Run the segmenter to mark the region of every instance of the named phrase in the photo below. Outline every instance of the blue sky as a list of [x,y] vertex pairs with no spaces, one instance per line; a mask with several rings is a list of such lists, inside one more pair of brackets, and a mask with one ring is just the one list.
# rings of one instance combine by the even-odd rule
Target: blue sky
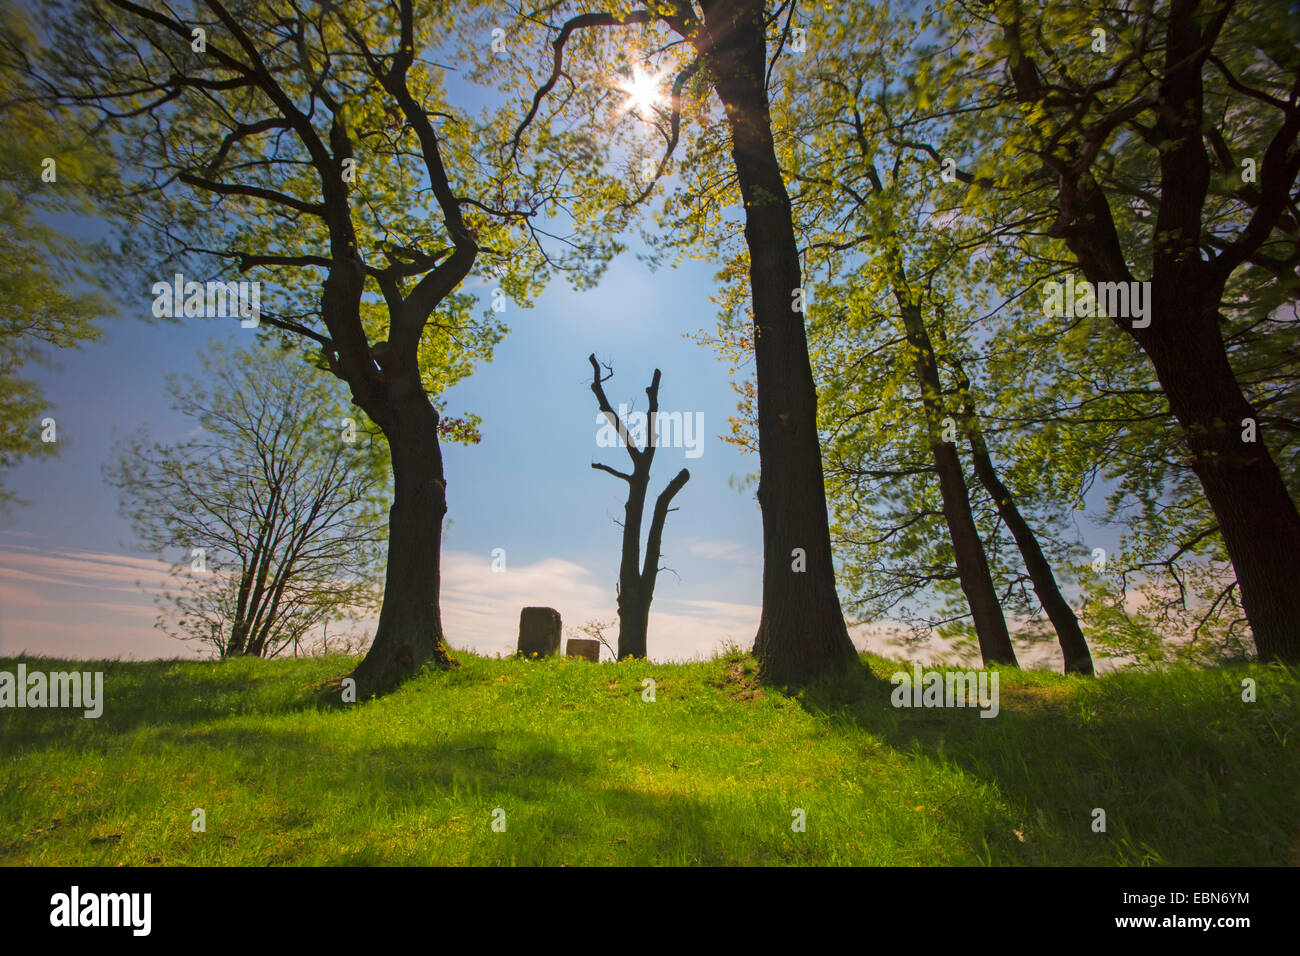
[[[633,249],[615,260],[595,289],[580,293],[557,281],[527,311],[509,303],[504,318],[511,329],[494,358],[446,394],[449,413],[473,412],[482,417],[480,445],[445,447],[450,522],[444,540],[443,616],[451,645],[491,653],[513,650],[520,607],[537,603],[556,607],[571,628],[593,619],[613,621],[624,484],[590,467],[593,460],[625,468],[623,449],[601,448],[587,356],[593,352],[616,372],[605,388],[612,403],[645,409],[644,391],[656,366],[662,370],[661,410],[704,419],[702,454],[687,459],[682,448],[661,448],[652,478],[651,497],[684,465],[693,477],[676,499],[664,536],[664,563],[674,571],[661,573],[650,623],[650,656],[663,660],[712,654],[726,641],[748,646],[758,625],[761,575],[761,519],[749,477],[758,461],[721,440],[737,402],[724,364],[688,336],[714,325],[714,265],[696,261],[654,272],[637,257]],[[167,407],[164,386],[167,374],[198,372],[198,355],[212,337],[236,341],[260,332],[240,328],[237,319],[150,321],[151,284],[163,276],[125,275],[114,292],[123,317],[104,323],[104,340],[59,355],[57,367],[34,370],[57,419],[60,455],[19,466],[4,479],[28,505],[15,507],[0,526],[0,654],[27,653],[79,657],[190,656],[198,647],[172,641],[153,628],[165,565],[138,548],[101,471],[116,441],[145,424],[158,440],[176,440],[193,427]],[[490,95],[451,76],[448,89],[471,109],[489,105]],[[881,633],[862,631],[858,644],[883,647]],[[493,549],[505,550],[506,571],[491,569]]]
[[[703,415],[704,437],[699,457],[687,459],[682,448],[662,448],[656,457],[652,496],[684,465],[692,474],[667,522],[663,561],[677,573],[661,573],[651,618],[650,656],[661,660],[708,656],[729,640],[747,647],[758,624],[761,589],[761,519],[752,486],[736,487],[757,468],[757,460],[721,440],[736,404],[725,364],[687,336],[712,324],[713,266],[698,262],[654,272],[629,252],[616,259],[597,288],[579,294],[558,282],[529,309],[507,306],[510,331],[491,362],[447,393],[449,411],[473,411],[483,417],[481,444],[444,446],[450,519],[444,543],[443,616],[451,645],[493,654],[513,651],[520,607],[537,603],[558,608],[568,629],[593,619],[613,621],[624,484],[589,466],[596,460],[624,469],[626,452],[600,446],[587,354],[614,366],[615,377],[605,385],[611,403],[645,409],[645,390],[655,367],[662,369],[661,410]],[[153,299],[143,279],[137,289],[118,289],[123,316],[106,324],[103,341],[58,356],[58,366],[35,374],[55,406],[60,448],[59,456],[25,464],[10,473],[10,487],[29,504],[14,508],[0,534],[0,654],[142,658],[191,656],[201,648],[165,637],[153,625],[165,567],[137,546],[101,471],[117,440],[145,424],[159,440],[175,440],[193,427],[165,404],[165,376],[198,371],[198,354],[213,337],[235,341],[259,332],[240,328],[237,319],[145,321]],[[884,647],[886,631],[865,629],[855,635],[860,646]],[[505,550],[506,571],[492,572],[492,551]]]
[[[761,521],[752,486],[739,492],[734,483],[756,469],[758,463],[719,439],[736,404],[724,364],[685,336],[713,325],[713,266],[697,262],[653,273],[631,250],[614,261],[597,288],[580,294],[557,281],[527,311],[509,303],[504,319],[511,328],[492,361],[446,394],[449,413],[470,411],[482,416],[480,445],[445,447],[449,510],[444,546],[444,622],[452,645],[493,652],[513,649],[521,605],[555,605],[568,625],[613,619],[624,483],[590,467],[593,460],[625,468],[624,450],[599,447],[587,356],[593,352],[616,371],[606,388],[611,402],[644,409],[644,390],[656,366],[662,370],[661,409],[703,415],[704,441],[699,457],[686,458],[683,448],[661,448],[652,478],[652,496],[684,465],[693,476],[676,500],[664,537],[665,563],[677,573],[661,573],[651,625],[651,656],[679,658],[712,653],[723,640],[749,644],[758,622],[761,573]],[[258,333],[225,319],[150,322],[151,283],[166,276],[127,275],[115,293],[123,317],[106,323],[104,340],[58,356],[59,367],[35,371],[58,420],[59,456],[17,467],[5,480],[29,505],[13,509],[0,533],[0,652],[142,657],[192,652],[152,630],[153,602],[162,579],[158,556],[139,551],[101,472],[115,441],[145,424],[157,440],[177,439],[193,427],[165,405],[165,376],[197,371],[197,354],[213,336],[235,340]],[[453,72],[445,76],[451,96],[471,111],[491,107],[497,95]],[[506,572],[491,572],[492,551],[505,549]]]
[[[480,612],[454,632],[455,608],[445,608],[452,644],[491,652],[512,647],[519,606],[534,603],[556,605],[568,625],[612,617],[624,484],[589,467],[594,460],[624,468],[625,451],[599,447],[588,353],[614,366],[615,377],[605,385],[611,401],[645,409],[644,390],[656,366],[662,370],[661,408],[704,417],[704,435],[699,457],[687,459],[682,448],[662,448],[657,455],[652,495],[684,465],[692,471],[665,533],[665,563],[678,572],[661,574],[650,641],[661,657],[713,652],[721,640],[750,641],[758,613],[762,524],[752,489],[734,487],[758,462],[720,439],[736,406],[725,365],[685,336],[712,324],[712,268],[704,262],[653,272],[629,252],[615,261],[597,289],[580,293],[556,283],[528,310],[509,305],[505,317],[511,328],[492,361],[447,394],[449,411],[471,410],[483,417],[481,444],[445,447],[450,523],[444,544],[453,577],[470,590]],[[178,439],[193,426],[165,405],[165,375],[197,371],[197,356],[212,336],[235,341],[259,333],[230,320],[145,321],[152,299],[143,281],[137,290],[116,290],[123,317],[106,323],[104,340],[58,356],[58,366],[35,373],[55,407],[60,455],[22,465],[9,476],[10,487],[29,504],[13,509],[0,540],[12,569],[31,568],[34,555],[62,555],[72,566],[51,571],[50,580],[9,581],[0,606],[0,652],[149,656],[190,653],[187,647],[152,633],[150,568],[104,557],[95,574],[116,567],[122,589],[111,598],[84,583],[89,554],[155,559],[137,548],[101,471],[116,440],[145,424],[159,440]],[[497,576],[489,569],[493,548],[505,549],[506,572]],[[105,638],[70,632],[85,627],[90,612]],[[31,595],[48,588],[43,612],[31,605]]]

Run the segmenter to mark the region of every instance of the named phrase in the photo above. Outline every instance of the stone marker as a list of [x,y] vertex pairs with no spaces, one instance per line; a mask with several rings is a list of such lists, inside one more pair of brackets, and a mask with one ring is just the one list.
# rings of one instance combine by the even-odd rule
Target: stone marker
[[567,657],[579,657],[594,662],[599,662],[600,642],[594,639],[588,639],[570,638],[567,643]]
[[559,612],[552,608],[544,607],[526,607],[521,610],[518,644],[518,653],[530,659],[535,653],[538,658],[550,656],[560,651],[561,635],[561,618]]

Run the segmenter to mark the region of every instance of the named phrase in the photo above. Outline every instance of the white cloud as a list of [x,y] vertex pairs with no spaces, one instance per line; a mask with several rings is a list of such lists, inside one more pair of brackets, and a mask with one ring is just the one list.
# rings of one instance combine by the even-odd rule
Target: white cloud
[[[11,544],[0,546],[0,654],[27,653],[74,657],[188,657],[198,645],[175,641],[152,627],[157,611],[152,598],[163,590],[170,566],[163,562],[103,552],[44,550]],[[567,632],[591,620],[616,621],[616,598],[612,582],[601,584],[588,569],[571,561],[550,558],[527,565],[508,564],[505,572],[493,572],[490,559],[481,554],[443,551],[441,605],[444,629],[452,646],[489,654],[514,652],[521,607],[546,605],[558,609]],[[725,639],[748,645],[758,621],[758,607],[720,602],[659,600],[650,618],[651,657],[659,660],[686,659],[715,652]],[[359,621],[360,628],[373,630],[374,619]],[[616,627],[606,635],[613,643]]]
[[26,653],[75,658],[97,657],[154,658],[192,655],[191,647],[168,638],[151,626],[157,612],[152,599],[161,592],[170,568],[163,562],[124,555],[78,550],[43,549],[6,541],[0,548],[0,654]]
[[[203,645],[173,640],[152,626],[158,612],[153,598],[162,591],[171,566],[156,560],[102,552],[44,550],[15,543],[0,544],[0,655],[20,652],[75,658],[126,658],[191,657]],[[554,557],[494,573],[489,557],[475,553],[443,551],[441,606],[445,632],[452,647],[490,654],[512,653],[516,647],[520,609],[527,606],[550,606],[559,611],[567,634],[574,634],[585,621],[617,621],[614,581],[601,582],[584,566]],[[676,599],[661,589],[649,617],[649,652],[654,661],[685,660],[711,656],[728,643],[750,648],[762,613],[759,605],[695,599]],[[936,640],[904,651],[896,641],[906,630],[899,624],[856,625],[850,632],[857,648],[893,657],[911,657],[925,664],[955,657],[947,643]],[[1021,653],[1024,666],[1059,666],[1059,650],[1050,642]],[[716,553],[730,553],[728,542],[705,542],[691,548],[715,548]],[[374,618],[359,621],[355,630],[373,633]],[[617,624],[606,632],[606,639],[615,644]]]

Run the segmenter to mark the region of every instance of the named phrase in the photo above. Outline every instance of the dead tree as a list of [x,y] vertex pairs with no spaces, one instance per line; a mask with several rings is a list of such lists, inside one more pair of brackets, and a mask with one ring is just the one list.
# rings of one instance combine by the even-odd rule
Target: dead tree
[[645,657],[647,653],[648,616],[659,567],[663,527],[673,499],[690,478],[689,471],[683,468],[662,491],[656,500],[646,544],[644,564],[640,555],[641,526],[652,464],[656,449],[656,423],[661,372],[656,368],[650,386],[645,389],[649,402],[644,448],[637,448],[624,423],[610,404],[603,389],[603,382],[612,377],[612,369],[606,365],[607,374],[602,377],[600,365],[593,353],[589,358],[593,371],[592,389],[599,406],[617,433],[632,462],[632,473],[623,473],[605,464],[593,463],[591,468],[607,472],[626,482],[629,488],[625,511],[618,591],[619,634],[618,639],[618,658]]

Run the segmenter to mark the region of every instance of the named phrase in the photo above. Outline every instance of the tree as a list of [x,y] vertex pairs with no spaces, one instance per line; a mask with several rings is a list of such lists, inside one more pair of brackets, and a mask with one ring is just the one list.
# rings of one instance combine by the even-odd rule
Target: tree
[[[1039,601],[1057,633],[1067,672],[1092,673],[1092,661],[1076,616],[1062,594],[1036,535],[997,469],[976,410],[971,383],[945,329],[950,299],[975,308],[984,288],[974,250],[986,259],[996,237],[972,232],[944,193],[951,178],[918,167],[931,161],[916,142],[917,117],[936,112],[926,108],[946,79],[926,73],[934,52],[921,42],[921,27],[888,8],[856,8],[814,15],[811,27],[819,42],[783,89],[781,157],[798,189],[795,201],[808,270],[838,274],[850,269],[879,276],[902,322],[903,336],[893,338],[893,322],[876,334],[877,312],[864,323],[832,306],[837,323],[849,322],[862,338],[830,334],[820,322],[813,346],[831,351],[826,364],[832,379],[856,374],[866,348],[905,349],[912,358],[934,468],[908,464],[905,477],[936,475],[956,568],[985,661],[1013,662],[1015,658],[955,443],[960,431],[969,442],[975,475],[1012,536]],[[833,302],[859,301],[852,291],[828,283],[816,298]],[[927,125],[941,143],[952,124],[944,119],[945,101]],[[912,140],[896,134],[897,125],[910,121]],[[926,520],[923,505],[906,519],[913,524]],[[954,388],[943,385],[941,364],[947,365]],[[837,460],[853,443],[837,442]],[[840,414],[859,415],[864,409],[851,405]],[[868,400],[879,406],[883,397],[869,392]]]
[[[111,312],[108,302],[92,288],[96,275],[87,266],[105,255],[101,244],[65,236],[47,222],[52,215],[85,217],[94,209],[84,184],[112,174],[101,152],[65,126],[66,113],[40,108],[23,75],[24,52],[36,43],[28,15],[12,3],[0,3],[0,87],[5,91],[0,102],[0,137],[7,146],[0,156],[0,473],[29,457],[55,453],[58,447],[58,421],[43,426],[50,405],[36,383],[20,375],[26,365],[47,361],[51,349],[75,347],[100,337],[96,320]],[[0,505],[13,501],[11,495],[0,487]]]
[[330,375],[310,370],[296,351],[271,341],[230,351],[214,342],[202,357],[202,377],[168,378],[172,407],[196,422],[200,434],[171,444],[153,443],[144,429],[122,444],[106,476],[120,491],[123,512],[142,541],[161,552],[179,546],[183,554],[173,566],[173,586],[163,602],[175,611],[159,617],[159,627],[176,637],[208,644],[222,657],[269,657],[298,646],[308,632],[332,619],[350,618],[375,607],[383,561],[383,493],[386,489],[387,448],[374,426],[351,411],[346,395]]
[[1237,586],[1262,660],[1300,661],[1300,597],[1293,584],[1295,554],[1300,553],[1300,513],[1260,427],[1260,416],[1235,369],[1222,318],[1226,291],[1237,274],[1254,271],[1295,289],[1300,233],[1294,209],[1300,166],[1300,55],[1282,39],[1288,35],[1285,9],[1269,3],[1175,1],[1163,7],[1122,3],[1109,19],[1049,4],[1028,16],[1018,1],[981,9],[988,31],[950,22],[950,30],[991,53],[971,75],[982,77],[990,100],[1016,104],[1016,116],[1005,119],[1007,167],[1035,174],[1038,188],[1016,197],[1017,209],[1037,212],[1069,250],[1088,283],[1134,283],[1149,273],[1149,315],[1137,322],[1124,313],[1109,318],[1151,363],[1178,429],[1188,464],[1199,481],[1235,570]]
[[613,374],[610,368],[602,378],[600,365],[593,353],[589,358],[593,373],[591,389],[620,444],[625,447],[632,462],[632,472],[624,473],[602,463],[593,463],[591,468],[607,472],[628,484],[628,497],[625,508],[619,578],[618,601],[619,616],[618,659],[647,657],[648,617],[658,573],[664,524],[673,499],[690,478],[688,469],[682,468],[656,499],[647,538],[644,565],[640,555],[641,528],[651,469],[659,438],[658,425],[660,370],[656,369],[646,392],[648,403],[643,447],[637,448],[635,438],[608,401],[603,385]]
[[648,26],[674,34],[666,49],[683,40],[693,56],[677,70],[665,130],[666,149],[649,184],[635,198],[644,200],[665,170],[679,139],[683,87],[698,74],[722,105],[736,187],[743,203],[752,315],[752,348],[756,367],[758,443],[760,459],[758,497],[763,519],[764,553],[762,614],[753,649],[763,679],[780,684],[803,682],[856,657],[836,591],[817,424],[817,400],[804,325],[802,277],[789,196],[775,150],[768,96],[768,35],[775,35],[778,56],[789,35],[790,20],[761,0],[704,0],[698,5],[675,0],[624,13],[601,12],[578,4],[565,18],[552,6],[545,11],[554,21],[550,74],[535,93],[532,107],[518,129],[521,136],[541,102],[573,65],[565,62],[565,48],[574,34],[597,28]]
[[[949,238],[958,221],[942,194],[945,187],[911,155],[912,147],[890,140],[884,119],[914,112],[931,87],[914,74],[929,61],[917,26],[883,8],[852,7],[813,12],[804,22],[815,41],[783,78],[776,101],[778,156],[790,182],[805,274],[828,276],[812,290],[810,337],[821,393],[822,428],[832,501],[840,523],[836,531],[849,578],[879,612],[889,611],[900,597],[957,580],[969,611],[949,616],[942,626],[970,616],[985,661],[1012,663],[1015,658],[983,538],[997,539],[997,526],[978,522],[959,452],[959,436],[974,420],[954,398],[955,350],[934,343],[943,339],[950,302],[973,303],[979,296],[981,270],[961,238]],[[1035,589],[1061,629],[1063,648],[1081,633],[1057,587],[1029,528],[1022,521],[1016,543],[1024,546]],[[716,344],[729,351],[736,339],[737,315],[725,311]],[[992,517],[1014,518],[1005,486]],[[1065,655],[1071,669],[1088,657],[1085,643],[1081,658],[1074,646]],[[985,442],[982,473],[997,478]],[[723,272],[731,279],[738,273],[732,261]],[[926,628],[933,626],[933,614],[921,612]]]
[[[1163,167],[1153,124],[1161,111],[1158,84],[1166,10],[1125,5],[1105,14],[1071,5],[1047,4],[1023,17],[1024,43],[1042,69],[1040,98],[1018,102],[1017,85],[1033,72],[1009,67],[1004,26],[1021,8],[1010,3],[942,6],[936,45],[902,68],[897,56],[880,87],[859,101],[873,124],[885,108],[883,128],[890,143],[930,157],[936,178],[943,168],[951,194],[934,203],[949,228],[982,217],[986,234],[977,255],[1004,264],[1009,243],[1028,254],[1007,275],[1008,299],[1039,298],[1044,284],[1079,270],[1077,256],[1044,255],[1043,233],[1062,238],[1074,212],[1058,203],[1062,170],[1090,170],[1109,202],[1115,240],[1130,263],[1139,263],[1158,246]],[[1226,613],[1230,639],[1239,579],[1213,571],[1220,524],[1205,495],[1185,481],[1196,456],[1188,453],[1185,433],[1158,392],[1165,375],[1156,364],[1140,370],[1104,342],[1108,324],[1140,334],[1144,325],[1114,311],[1094,337],[1076,335],[1078,320],[1051,321],[1025,307],[1016,320],[979,329],[977,343],[999,344],[1007,384],[1037,400],[1044,379],[1071,406],[1045,409],[976,387],[982,419],[1007,434],[1020,423],[1040,431],[1038,460],[1070,461],[1070,472],[1119,478],[1136,508],[1122,516],[1131,534],[1130,567],[1168,578],[1157,611],[1192,612],[1186,630],[1199,635],[1208,619]],[[1204,24],[1222,33],[1204,67],[1205,103],[1202,150],[1215,160],[1203,211],[1204,257],[1213,258],[1255,227],[1254,159],[1272,150],[1295,104],[1296,55],[1284,40],[1288,25],[1278,7],[1238,4],[1215,8]],[[1296,328],[1293,303],[1297,285],[1294,213],[1284,211],[1264,245],[1235,270],[1217,301],[1216,329],[1237,385],[1259,417],[1240,419],[1238,444],[1249,453],[1258,445],[1279,467],[1281,484],[1296,496],[1294,423]],[[828,115],[852,148],[855,97],[817,113],[855,73],[840,66],[825,71],[814,93],[786,110],[802,130]],[[811,178],[835,181],[781,156],[804,189],[794,205],[805,216]],[[889,49],[895,34],[859,30],[855,54]],[[816,32],[818,53],[856,47],[822,22]],[[1053,333],[1064,336],[1052,350],[1035,347],[1038,365],[1020,348],[1035,338],[1034,323],[1046,341]],[[1050,437],[1067,435],[1080,441],[1064,456],[1051,447]],[[1095,209],[1078,215],[1073,224],[1086,231],[1102,222]],[[912,93],[915,109],[892,113],[900,91]],[[1007,464],[1025,476],[1032,462],[1019,458]],[[1087,343],[1098,362],[1071,350]],[[986,31],[990,9],[1004,22]],[[1166,346],[1177,346],[1178,333],[1166,329]],[[943,134],[933,140],[921,132],[927,124]],[[1061,636],[1074,629],[1062,614]],[[1193,594],[1204,606],[1191,611]]]
[[1056,632],[1063,656],[1065,673],[1092,676],[1094,672],[1093,660],[1077,616],[1062,593],[1051,565],[1040,544],[1038,536],[1021,510],[1017,496],[1004,482],[995,465],[972,397],[971,384],[958,358],[954,355],[951,360],[958,379],[956,387],[961,399],[963,427],[970,448],[975,475],[995,505],[999,515],[1015,541],[1038,600]]
[[448,499],[439,436],[449,430],[435,397],[489,355],[505,329],[493,313],[476,320],[473,295],[458,289],[474,275],[497,286],[496,300],[526,304],[554,270],[578,276],[616,250],[617,223],[598,222],[591,239],[563,236],[565,253],[547,255],[538,222],[580,218],[566,197],[600,191],[579,158],[591,152],[582,137],[553,136],[530,160],[497,148],[506,132],[491,113],[476,121],[447,101],[438,67],[425,57],[455,23],[455,12],[430,2],[300,5],[294,0],[212,0],[184,10],[112,0],[107,4],[79,4],[50,26],[61,35],[82,38],[51,56],[36,80],[59,102],[86,104],[113,133],[133,189],[111,196],[144,260],[226,270],[233,265],[269,284],[259,323],[302,337],[320,351],[318,362],[348,384],[353,401],[382,432],[389,446],[394,478],[384,595],[374,642],[353,675],[363,696],[389,690],[424,664],[451,666],[439,606],[441,526]]

